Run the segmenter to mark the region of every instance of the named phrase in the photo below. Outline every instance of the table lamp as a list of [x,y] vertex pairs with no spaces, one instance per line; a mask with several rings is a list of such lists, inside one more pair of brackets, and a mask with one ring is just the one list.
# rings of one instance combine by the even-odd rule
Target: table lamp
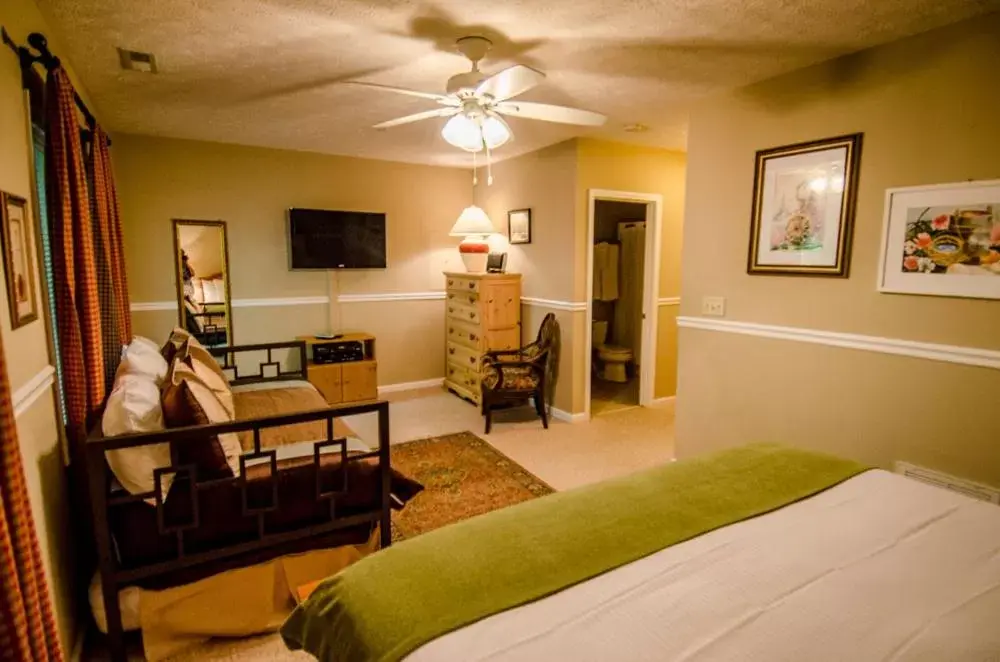
[[485,211],[475,204],[464,209],[448,235],[464,237],[463,241],[459,244],[459,250],[468,273],[482,273],[486,271],[489,249],[487,238],[496,231]]

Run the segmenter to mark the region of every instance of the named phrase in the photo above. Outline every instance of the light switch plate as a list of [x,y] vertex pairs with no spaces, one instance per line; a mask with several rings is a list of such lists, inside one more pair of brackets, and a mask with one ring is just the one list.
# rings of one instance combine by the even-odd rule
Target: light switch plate
[[702,314],[706,316],[714,316],[721,317],[725,316],[725,298],[721,297],[705,296],[702,301]]

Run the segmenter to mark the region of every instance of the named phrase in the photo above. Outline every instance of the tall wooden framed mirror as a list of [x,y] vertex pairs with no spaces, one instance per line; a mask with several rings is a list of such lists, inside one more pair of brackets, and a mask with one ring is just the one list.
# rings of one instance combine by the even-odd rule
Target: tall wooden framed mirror
[[228,270],[228,245],[225,221],[173,219],[175,273],[180,326],[190,332],[205,346],[224,346],[232,344],[233,327],[231,309],[230,282]]

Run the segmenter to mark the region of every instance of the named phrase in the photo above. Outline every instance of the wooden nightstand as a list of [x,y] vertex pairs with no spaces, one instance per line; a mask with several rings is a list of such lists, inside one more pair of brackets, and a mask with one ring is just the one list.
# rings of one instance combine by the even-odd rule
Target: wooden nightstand
[[[377,399],[377,361],[375,357],[375,337],[370,334],[351,332],[334,339],[320,338],[313,336],[300,336],[296,338],[306,343],[309,356],[308,367],[308,379],[320,392],[329,404],[337,404]],[[364,350],[364,356],[362,360],[339,363],[317,363],[312,360],[314,346],[341,342],[360,342]]]

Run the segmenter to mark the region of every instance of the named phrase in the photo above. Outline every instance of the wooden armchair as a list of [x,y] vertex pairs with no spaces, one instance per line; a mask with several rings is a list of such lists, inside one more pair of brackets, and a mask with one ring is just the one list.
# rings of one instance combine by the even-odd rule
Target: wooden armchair
[[543,319],[536,341],[517,350],[487,352],[483,358],[483,375],[481,383],[482,403],[482,412],[485,417],[485,433],[490,433],[492,426],[492,410],[495,405],[505,402],[533,398],[536,410],[541,419],[544,428],[548,429],[548,419],[545,404],[546,383],[550,359],[558,330],[558,324],[554,314],[550,313]]

